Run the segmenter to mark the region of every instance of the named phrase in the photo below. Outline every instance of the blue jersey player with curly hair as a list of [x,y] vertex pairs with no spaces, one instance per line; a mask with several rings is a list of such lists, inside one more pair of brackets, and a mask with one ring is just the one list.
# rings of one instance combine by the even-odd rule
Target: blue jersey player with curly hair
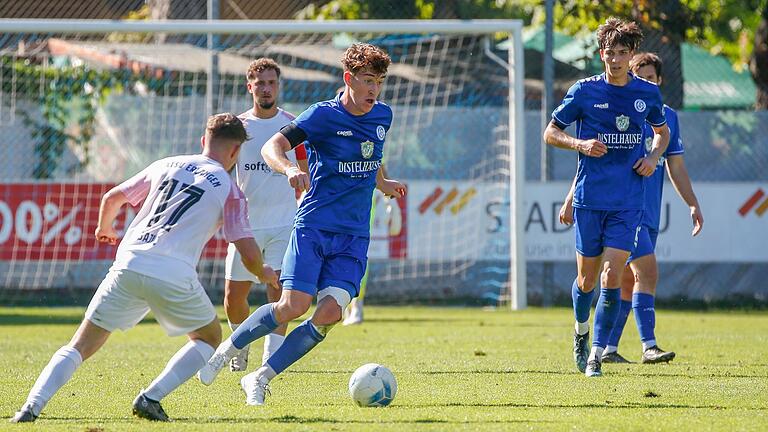
[[[294,329],[275,353],[256,371],[243,377],[241,385],[246,394],[246,402],[251,405],[264,405],[270,380],[306,354],[324,339],[332,327],[341,320],[343,310],[359,293],[361,280],[366,270],[370,228],[371,197],[375,187],[388,196],[400,197],[406,193],[402,183],[384,178],[380,169],[385,139],[393,118],[391,107],[378,100],[390,61],[389,55],[371,44],[357,43],[347,49],[342,59],[345,90],[333,99],[314,104],[268,141],[261,150],[264,159],[274,171],[286,175],[291,186],[307,192],[297,212],[294,227],[284,259],[281,277],[283,292],[280,300],[260,307],[220,346],[198,376],[203,383],[210,384],[226,362],[249,343],[266,335],[279,325],[302,316],[317,296],[317,307],[312,316]],[[286,157],[286,152],[305,142],[309,164],[309,173],[304,172]]]

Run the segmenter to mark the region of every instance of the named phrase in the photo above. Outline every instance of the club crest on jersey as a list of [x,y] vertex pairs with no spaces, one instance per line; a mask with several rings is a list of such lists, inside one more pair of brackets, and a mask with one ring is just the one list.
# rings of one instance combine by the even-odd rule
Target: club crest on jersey
[[376,133],[379,140],[384,140],[386,133],[385,129],[383,126],[379,125],[376,129]]
[[646,103],[641,99],[636,99],[634,102],[634,107],[637,112],[644,112],[646,109]]
[[361,148],[361,152],[362,156],[366,159],[370,159],[373,154],[374,148],[374,143],[370,141],[365,141],[360,144]]
[[628,128],[630,123],[630,119],[628,116],[624,115],[618,115],[615,120],[617,129],[622,132],[626,131]]

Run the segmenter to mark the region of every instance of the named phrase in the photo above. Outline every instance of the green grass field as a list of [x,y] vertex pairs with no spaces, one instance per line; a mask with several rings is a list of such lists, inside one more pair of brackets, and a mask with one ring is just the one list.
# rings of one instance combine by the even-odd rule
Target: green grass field
[[[7,420],[22,403],[38,374],[55,350],[69,340],[83,314],[81,308],[0,308],[0,415],[6,418],[0,424],[1,430],[75,430],[79,431],[162,430],[334,430],[614,430],[696,430],[768,430],[768,313],[659,311],[657,332],[662,348],[677,350],[678,358],[669,365],[604,365],[604,378],[588,379],[576,371],[570,356],[572,313],[565,309],[531,309],[521,312],[467,308],[367,307],[363,326],[335,328],[325,342],[272,383],[272,396],[264,407],[246,407],[239,385],[239,375],[225,370],[210,388],[193,379],[163,400],[163,406],[176,423],[158,425],[131,417],[132,398],[162,370],[169,357],[184,343],[185,338],[168,338],[152,320],[129,331],[115,333],[102,350],[81,366],[72,379],[52,400],[34,426],[7,424]],[[372,361],[390,366],[398,380],[399,393],[389,408],[356,408],[347,395],[347,382],[354,368]],[[636,360],[640,355],[638,336],[631,317],[620,352]],[[261,340],[252,352],[252,359],[260,358]]]

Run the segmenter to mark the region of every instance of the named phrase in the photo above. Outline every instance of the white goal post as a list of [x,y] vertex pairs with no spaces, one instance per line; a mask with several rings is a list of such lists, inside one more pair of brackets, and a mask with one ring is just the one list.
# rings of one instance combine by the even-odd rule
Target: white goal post
[[[383,41],[402,50],[393,56],[393,64],[399,68],[392,91],[392,102],[383,94],[381,99],[393,106],[396,119],[392,129],[400,127],[402,131],[390,134],[397,147],[394,152],[391,172],[398,173],[397,161],[408,159],[409,151],[426,145],[423,136],[430,136],[438,143],[447,137],[430,135],[450,122],[431,126],[435,116],[480,117],[491,110],[483,107],[484,100],[502,103],[507,116],[505,127],[493,129],[498,137],[492,142],[479,144],[505,150],[481,161],[473,161],[466,177],[450,177],[451,171],[463,164],[463,160],[446,163],[441,181],[450,190],[440,198],[442,205],[424,210],[424,214],[454,213],[458,222],[445,224],[446,234],[417,238],[411,243],[432,239],[432,250],[406,254],[409,265],[388,265],[384,282],[403,285],[402,278],[439,276],[449,280],[457,275],[436,264],[441,254],[460,253],[472,242],[477,243],[487,221],[478,218],[489,209],[484,203],[474,204],[473,197],[487,198],[498,192],[499,178],[506,182],[504,199],[499,204],[505,213],[497,217],[507,239],[491,239],[508,247],[508,269],[501,269],[506,276],[499,290],[502,300],[516,310],[526,308],[526,266],[523,225],[524,149],[524,78],[522,20],[462,20],[264,21],[184,20],[152,21],[0,19],[0,33],[34,41],[59,38],[69,43],[48,43],[75,57],[85,51],[115,53],[101,50],[109,41],[107,35],[124,34],[175,35],[180,41],[182,35],[263,35],[256,50],[253,39],[222,42],[215,61],[221,66],[230,61],[224,54],[251,56],[275,53],[290,56],[290,44],[280,45],[274,35],[300,35],[302,46],[317,45],[317,52],[287,65],[287,71],[315,67],[304,75],[329,74],[329,66],[322,58],[322,47],[344,45],[342,34],[349,40]],[[55,279],[52,275],[70,272],[83,258],[83,253],[67,249],[66,255],[72,263],[61,266],[61,257],[39,252],[15,253],[27,246],[6,226],[10,233],[6,244],[0,244],[0,270],[0,288],[38,288]],[[16,113],[25,102],[19,98],[18,76],[9,77],[5,71],[0,79],[0,130],[16,128]],[[33,179],[24,172],[0,175],[0,183],[63,183],[81,180],[85,182],[121,181],[85,168],[73,177],[54,173],[42,181]],[[178,86],[154,112],[157,117],[174,106],[174,98],[191,97],[182,104],[190,106],[200,79],[198,75],[179,72],[172,75],[165,70],[166,76],[173,76],[174,81],[163,88]],[[506,95],[479,87],[471,69],[473,63],[493,63],[506,71]],[[113,108],[108,104],[97,116],[99,134],[109,135],[103,139],[117,141],[131,133],[116,126],[109,112]],[[465,276],[482,257],[483,250],[473,246],[476,250],[467,257],[449,259]],[[136,83],[136,90],[122,101],[127,104],[141,105],[136,99],[146,97],[155,100],[161,95],[161,90],[142,91]],[[500,34],[510,38],[507,60],[501,58],[492,50]],[[20,58],[6,36],[6,46],[0,46],[5,64]],[[58,241],[54,234],[45,236],[48,220],[43,218],[40,238],[47,237],[53,246],[71,247],[70,242]],[[157,159],[171,151],[188,150],[175,143],[150,151]],[[428,178],[417,178],[414,191],[440,189]],[[174,134],[178,125],[165,118],[158,134],[165,136]],[[216,107],[221,110],[236,106],[220,94]],[[7,205],[9,215],[15,211],[9,197],[0,196],[0,206]],[[456,132],[446,131],[449,136],[467,128],[471,120],[457,123]],[[113,50],[122,53],[138,47],[127,44]],[[482,35],[482,41],[464,41],[461,37]],[[215,84],[223,94],[229,83],[222,81]],[[435,227],[443,223],[433,219],[424,226]],[[415,211],[419,203],[413,202],[407,211]],[[430,197],[415,197],[425,205]],[[329,98],[318,92],[315,101]],[[209,80],[200,84],[209,88],[214,85]],[[413,229],[424,235],[422,227],[415,225]],[[180,111],[173,117],[183,117],[187,111]],[[457,244],[447,244],[451,237],[455,237]],[[166,48],[171,52],[171,45],[153,45]],[[48,80],[44,72],[37,80]],[[35,83],[42,89],[49,83]],[[73,39],[80,44],[72,48]],[[47,59],[42,66],[51,67]],[[194,131],[184,134],[194,137]]]

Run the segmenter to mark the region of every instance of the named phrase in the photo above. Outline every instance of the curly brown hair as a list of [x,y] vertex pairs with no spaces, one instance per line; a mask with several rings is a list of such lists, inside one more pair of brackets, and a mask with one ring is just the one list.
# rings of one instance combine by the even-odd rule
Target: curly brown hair
[[654,67],[657,77],[661,78],[662,72],[662,62],[661,58],[657,55],[653,53],[648,52],[644,52],[635,54],[630,61],[630,65],[629,66],[631,71],[635,72],[642,67],[650,65]]
[[387,53],[381,49],[373,45],[365,43],[355,43],[345,51],[341,61],[345,71],[349,71],[354,74],[363,69],[368,69],[376,75],[386,74],[388,68],[391,63],[391,60]]
[[238,117],[231,113],[220,113],[209,117],[206,124],[206,133],[210,135],[212,141],[216,139],[235,140],[239,141],[241,143],[247,139],[247,133],[242,122]]
[[278,79],[280,78],[281,71],[279,66],[273,59],[264,57],[255,60],[250,63],[246,76],[248,81],[254,81],[258,73],[271,69],[275,71]]
[[599,48],[602,49],[613,47],[619,44],[623,45],[634,51],[639,48],[644,36],[639,26],[634,22],[627,22],[615,17],[611,17],[603,24],[598,27],[597,33]]

